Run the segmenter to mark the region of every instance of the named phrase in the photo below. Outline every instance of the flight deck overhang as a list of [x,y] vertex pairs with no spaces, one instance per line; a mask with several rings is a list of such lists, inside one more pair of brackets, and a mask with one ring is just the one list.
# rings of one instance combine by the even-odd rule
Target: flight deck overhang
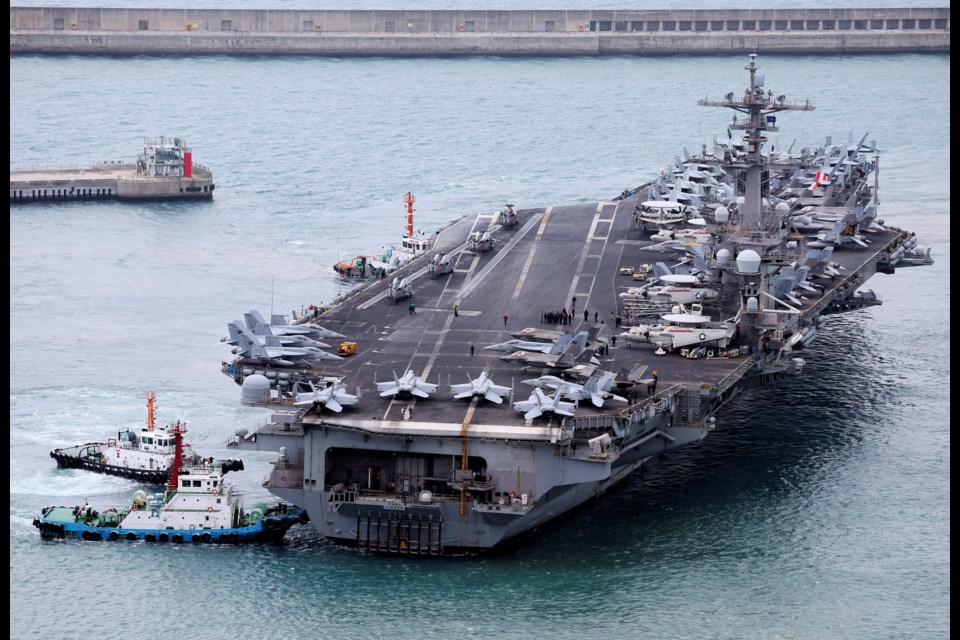
[[318,419],[315,415],[303,418],[304,427],[323,427],[335,429],[362,431],[369,434],[397,438],[425,439],[430,438],[460,438],[544,442],[556,443],[560,439],[562,427],[558,424],[540,426],[526,425],[502,425],[494,424],[470,425],[464,429],[464,424],[457,422],[445,422],[399,421],[372,419],[358,419],[354,420],[338,418],[333,420]]

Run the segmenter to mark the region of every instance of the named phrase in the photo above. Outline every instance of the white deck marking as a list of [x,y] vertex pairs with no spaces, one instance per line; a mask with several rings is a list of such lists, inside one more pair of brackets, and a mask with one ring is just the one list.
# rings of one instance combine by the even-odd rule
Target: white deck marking
[[535,238],[519,277],[512,298],[514,300],[518,300],[521,291],[537,250],[538,245],[547,224],[553,207],[549,207],[545,211]]
[[541,218],[544,214],[535,214],[531,218],[514,236],[486,265],[485,267],[478,271],[474,277],[464,284],[458,295],[458,299],[463,299],[490,274],[503,258]]

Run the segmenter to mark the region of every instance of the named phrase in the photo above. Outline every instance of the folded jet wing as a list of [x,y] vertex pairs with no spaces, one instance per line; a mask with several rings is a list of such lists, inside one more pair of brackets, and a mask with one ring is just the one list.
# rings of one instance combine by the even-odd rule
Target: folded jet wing
[[399,394],[411,395],[423,398],[427,398],[430,394],[435,392],[438,388],[438,384],[428,383],[423,380],[411,369],[406,372],[403,376],[398,378],[394,371],[394,381],[376,383],[377,389],[380,393],[380,397],[386,397],[395,396]]
[[457,399],[472,397],[484,398],[497,404],[501,404],[504,397],[508,396],[512,390],[511,388],[495,384],[484,370],[476,379],[468,379],[468,383],[450,385],[451,391]]
[[546,414],[554,414],[566,416],[573,416],[576,409],[576,403],[562,401],[555,397],[547,395],[539,388],[535,388],[527,400],[513,403],[513,408],[518,411],[524,412],[524,419],[531,420]]
[[341,412],[344,405],[355,405],[359,400],[360,396],[347,393],[345,385],[341,382],[335,382],[324,388],[319,390],[315,387],[313,383],[309,382],[311,393],[305,393],[297,394],[296,399],[294,404],[299,406],[308,405],[313,405],[318,407],[324,407],[335,412]]

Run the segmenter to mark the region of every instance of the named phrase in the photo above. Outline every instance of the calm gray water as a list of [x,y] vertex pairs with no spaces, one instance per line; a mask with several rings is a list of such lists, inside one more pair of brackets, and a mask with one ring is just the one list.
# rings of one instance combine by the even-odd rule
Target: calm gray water
[[[144,423],[144,390],[156,391],[160,420],[187,419],[193,445],[205,455],[228,455],[225,439],[241,426],[252,431],[269,413],[239,405],[239,387],[219,373],[226,323],[251,308],[285,313],[337,295],[332,263],[398,239],[405,223],[403,193],[417,194],[416,226],[428,232],[459,216],[494,211],[508,201],[522,208],[604,199],[647,180],[685,147],[691,150],[725,132],[728,113],[696,106],[697,99],[743,89],[746,56],[567,59],[50,58],[11,57],[10,165],[71,166],[104,159],[133,160],[145,137],[183,136],[216,177],[216,199],[202,204],[69,203],[11,207],[10,226],[10,606],[11,638],[493,638],[946,638],[949,633],[950,136],[949,55],[760,57],[769,88],[818,107],[809,114],[782,114],[779,146],[814,145],[869,133],[881,148],[880,218],[909,229],[934,248],[935,265],[872,278],[884,306],[829,318],[796,381],[752,392],[717,418],[717,428],[705,441],[657,460],[605,498],[495,554],[414,562],[367,556],[325,543],[308,528],[292,530],[284,547],[188,547],[41,541],[30,521],[45,504],[122,504],[139,486],[126,480],[55,468],[49,449],[97,439]],[[232,475],[249,502],[272,498],[260,485],[274,455],[246,453],[246,471]]]

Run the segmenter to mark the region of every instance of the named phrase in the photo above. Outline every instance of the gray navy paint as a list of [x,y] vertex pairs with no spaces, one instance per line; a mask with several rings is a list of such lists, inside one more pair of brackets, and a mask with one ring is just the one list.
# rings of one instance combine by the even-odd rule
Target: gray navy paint
[[[933,263],[912,233],[882,224],[876,217],[878,160],[875,148],[853,141],[798,153],[764,151],[765,133],[777,131],[775,112],[812,110],[810,103],[794,103],[764,87],[754,54],[747,64],[750,82],[743,94],[700,104],[736,110],[728,139],[678,163],[669,191],[661,191],[666,175],[607,202],[517,210],[518,224],[504,227],[496,213],[458,220],[438,234],[431,252],[395,273],[412,284],[416,315],[385,295],[391,280],[370,283],[321,315],[319,321],[359,344],[356,354],[340,362],[319,362],[308,368],[264,368],[240,360],[224,364],[223,371],[243,385],[245,398],[259,390],[277,408],[271,422],[249,435],[242,431],[228,444],[239,448],[280,452],[266,486],[286,502],[302,505],[321,534],[338,543],[381,552],[416,555],[479,551],[516,537],[603,493],[659,452],[703,439],[714,426],[716,410],[747,387],[801,374],[804,362],[796,353],[814,337],[823,315],[881,303],[870,291],[857,291],[874,273]],[[581,365],[619,373],[616,392],[631,399],[629,405],[574,403],[573,417],[547,412],[529,421],[513,404],[526,402],[530,389],[520,383],[558,369],[511,364],[481,347],[471,359],[471,347],[504,342],[524,326],[578,331],[593,327],[573,316],[570,327],[545,327],[542,314],[563,308],[575,295],[578,307],[599,320],[599,365]],[[624,273],[637,264],[654,264],[646,288],[668,272],[716,293],[684,306],[667,304],[666,319],[617,294],[638,283]],[[677,200],[688,190],[687,218],[705,221],[713,240],[655,247],[639,218],[643,203]],[[308,378],[316,383],[340,378],[350,392],[360,388],[360,401],[336,414],[318,405],[294,407],[293,395]],[[455,400],[450,387],[482,373],[514,391],[501,405],[477,397]],[[376,386],[411,371],[438,389],[421,397],[402,394],[382,398]],[[449,256],[455,268],[443,278],[428,278],[429,257],[439,251]],[[467,251],[470,234],[489,230],[496,249],[477,254]],[[716,183],[695,184],[700,167],[721,167]]]

